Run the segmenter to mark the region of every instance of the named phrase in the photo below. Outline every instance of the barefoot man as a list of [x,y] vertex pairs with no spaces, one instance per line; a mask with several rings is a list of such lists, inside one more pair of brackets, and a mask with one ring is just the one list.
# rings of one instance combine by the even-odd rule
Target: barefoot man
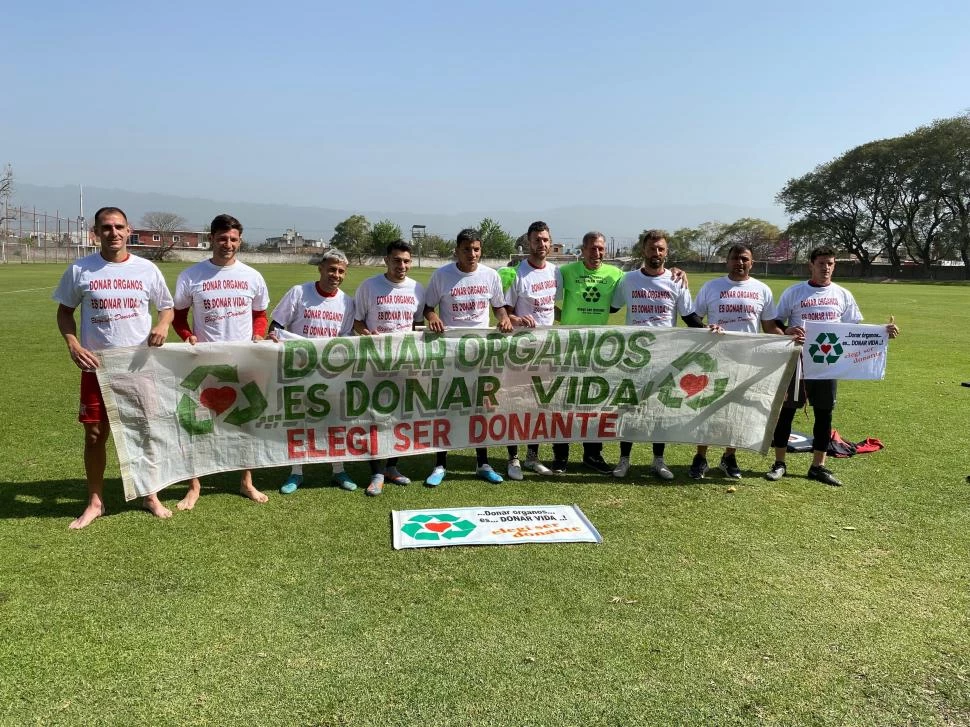
[[[104,207],[95,214],[94,230],[99,239],[101,251],[79,259],[69,265],[52,297],[59,303],[56,317],[59,331],[66,341],[72,361],[82,370],[79,419],[85,428],[84,461],[88,490],[88,501],[85,510],[68,527],[80,530],[105,513],[103,491],[107,440],[110,430],[105,407],[95,373],[100,362],[96,351],[118,347],[142,345],[161,346],[166,339],[173,316],[173,300],[160,271],[153,263],[128,253],[127,244],[131,231],[124,211],[114,207]],[[157,517],[169,518],[172,514],[153,493],[143,499],[144,508]],[[149,304],[153,304],[158,312],[158,323],[153,327]],[[81,326],[79,339],[74,313],[79,306]]]
[[[194,345],[198,342],[260,341],[265,337],[268,322],[266,315],[269,299],[267,287],[261,274],[237,259],[243,228],[239,220],[227,214],[220,214],[213,219],[210,226],[212,257],[182,271],[177,278],[175,297],[175,315],[173,327],[182,340]],[[269,498],[253,486],[251,471],[243,469],[240,481],[240,494],[258,503],[264,503]],[[192,478],[186,495],[176,506],[181,510],[191,510],[197,502],[201,489],[199,478]],[[188,321],[188,312],[191,307],[193,316],[192,327]]]

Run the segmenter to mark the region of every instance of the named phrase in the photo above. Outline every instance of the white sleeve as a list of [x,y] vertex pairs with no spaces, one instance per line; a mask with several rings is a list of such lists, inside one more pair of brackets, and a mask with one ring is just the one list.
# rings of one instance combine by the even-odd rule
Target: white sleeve
[[368,302],[370,299],[368,282],[366,279],[357,289],[353,297],[354,306],[353,307],[353,317],[365,324],[368,310]]
[[174,300],[174,306],[178,309],[189,309],[192,305],[192,299],[190,291],[190,283],[188,279],[187,271],[182,271],[177,278]]
[[492,275],[489,276],[489,281],[491,289],[491,304],[493,308],[502,308],[505,304],[505,293],[502,288],[501,280],[496,272],[492,269]]
[[154,269],[152,290],[150,294],[151,299],[157,310],[161,311],[170,309],[174,307],[174,302],[161,270],[156,267]]
[[414,317],[414,321],[419,323],[424,320],[425,295],[425,291],[423,287],[420,283],[415,283],[415,289],[416,305]]
[[556,294],[555,301],[562,301],[564,297],[564,280],[560,268],[557,266],[555,270]]
[[771,291],[766,284],[763,289],[763,308],[761,318],[761,320],[774,320],[778,318],[778,314],[777,309],[774,303],[772,291]]
[[77,279],[78,267],[74,264],[70,264],[62,275],[59,283],[52,296],[54,300],[67,307],[73,309],[77,308],[81,304],[82,300],[79,288],[77,284]]
[[264,311],[268,308],[269,300],[268,288],[262,275],[256,272],[256,288],[252,305],[254,311]]
[[441,276],[438,269],[433,273],[429,281],[425,296],[425,307],[435,308],[439,305],[441,297]]
[[621,309],[626,306],[625,297],[625,276],[619,280],[614,290],[610,307],[613,309]]
[[340,331],[340,336],[346,336],[353,335],[353,326],[355,318],[355,311],[356,307],[355,302],[355,298],[345,294],[345,311]]
[[295,285],[282,298],[272,312],[270,317],[271,321],[275,321],[284,327],[288,329],[294,320],[296,311],[296,307],[300,298],[302,285]]

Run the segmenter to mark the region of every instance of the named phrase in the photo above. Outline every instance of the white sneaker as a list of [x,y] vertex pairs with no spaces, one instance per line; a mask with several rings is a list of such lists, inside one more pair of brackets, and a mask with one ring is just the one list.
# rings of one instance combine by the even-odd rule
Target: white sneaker
[[626,476],[630,467],[630,461],[629,457],[620,457],[618,462],[612,473],[614,477],[622,478]]
[[521,464],[519,458],[511,458],[508,463],[507,473],[509,478],[517,481],[523,479]]
[[672,480],[674,476],[665,463],[663,457],[655,457],[651,466],[651,471],[661,479],[668,480]]
[[542,476],[548,476],[553,474],[553,471],[540,462],[538,459],[527,458],[524,465],[526,469],[528,469]]

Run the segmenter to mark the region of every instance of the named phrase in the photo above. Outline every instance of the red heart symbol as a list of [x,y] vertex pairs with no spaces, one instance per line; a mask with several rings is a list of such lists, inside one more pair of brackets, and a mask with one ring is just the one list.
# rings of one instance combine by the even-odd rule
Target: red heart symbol
[[689,374],[682,376],[679,382],[680,388],[686,393],[688,397],[692,396],[705,389],[708,383],[708,376],[703,374],[699,375]]
[[237,395],[236,391],[232,387],[227,386],[219,388],[210,388],[203,390],[200,396],[200,401],[203,406],[212,410],[218,414],[222,413],[232,406],[236,399]]
[[822,344],[821,347],[822,352],[826,354],[831,350],[832,346],[829,344]]
[[425,524],[426,529],[436,533],[442,533],[451,527],[453,523],[447,522],[430,522]]

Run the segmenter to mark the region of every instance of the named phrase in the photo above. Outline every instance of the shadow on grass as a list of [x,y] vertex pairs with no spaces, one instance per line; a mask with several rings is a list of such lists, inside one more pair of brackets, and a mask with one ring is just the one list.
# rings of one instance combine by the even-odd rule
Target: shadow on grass
[[[30,518],[73,518],[80,514],[86,504],[87,492],[83,478],[29,482],[0,483],[0,520]],[[688,479],[686,467],[672,467],[676,479],[669,482],[659,479],[650,472],[648,465],[633,465],[627,477],[620,479],[589,470],[580,463],[571,461],[566,474],[547,477],[526,473],[524,484],[540,486],[544,483],[554,484],[601,485],[608,487],[671,486],[730,483],[727,478],[718,477],[719,473],[700,482]],[[122,482],[118,477],[105,480],[104,497],[107,515],[141,508],[140,498],[129,502],[124,501]],[[239,473],[232,471],[202,477],[202,498],[218,494],[233,495],[239,491]],[[477,463],[473,454],[459,450],[449,454],[447,465],[448,475],[445,481],[474,479]],[[402,457],[398,467],[420,487],[434,466],[434,456]],[[254,485],[269,494],[277,490],[289,473],[289,468],[273,467],[253,471]],[[305,466],[303,489],[334,488],[330,464]],[[370,470],[366,462],[346,465],[346,470],[361,488],[366,487],[370,477]],[[158,494],[170,509],[183,497],[188,487],[182,484],[173,484]],[[494,469],[505,478],[507,458],[505,450],[490,448],[490,461]]]

